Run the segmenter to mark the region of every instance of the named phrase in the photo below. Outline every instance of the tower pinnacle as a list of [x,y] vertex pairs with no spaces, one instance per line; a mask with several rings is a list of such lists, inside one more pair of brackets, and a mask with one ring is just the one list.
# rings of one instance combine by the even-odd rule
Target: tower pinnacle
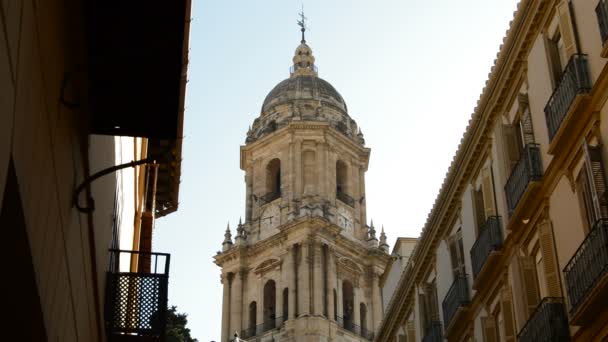
[[303,3],[302,6],[302,10],[299,14],[300,18],[301,19],[297,21],[298,25],[299,27],[300,25],[302,35],[301,44],[305,44],[306,42],[305,38],[306,22],[307,18],[305,17],[304,12]]

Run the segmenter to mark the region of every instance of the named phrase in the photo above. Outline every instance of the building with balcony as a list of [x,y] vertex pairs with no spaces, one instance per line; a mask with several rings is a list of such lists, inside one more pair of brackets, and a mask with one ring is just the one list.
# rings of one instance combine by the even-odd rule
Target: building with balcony
[[181,164],[181,151],[190,13],[190,1],[125,3],[118,7],[109,2],[51,1],[7,1],[0,4],[0,185],[0,226],[3,231],[5,270],[3,285],[7,310],[2,321],[5,339],[27,341],[159,341],[163,339],[168,290],[169,255],[152,251],[153,221],[177,210]]
[[344,99],[331,84],[319,77],[312,50],[305,40],[303,27],[301,44],[296,48],[289,77],[275,86],[265,98],[259,117],[255,119],[240,150],[240,166],[245,173],[246,209],[244,222],[239,221],[234,238],[229,226],[226,230],[222,251],[215,256],[215,263],[220,267],[223,287],[222,342],[230,341],[236,332],[238,339],[252,341],[372,341],[382,318],[382,301],[380,279],[390,258],[384,230],[378,236],[373,223],[367,225],[365,190],[365,173],[368,167],[370,149],[366,147],[361,131],[349,114]]
[[605,168],[608,152],[604,142],[608,136],[608,52],[608,2],[604,0],[521,0],[488,79],[434,206],[385,311],[376,341],[603,341],[608,339],[608,223],[608,198]]

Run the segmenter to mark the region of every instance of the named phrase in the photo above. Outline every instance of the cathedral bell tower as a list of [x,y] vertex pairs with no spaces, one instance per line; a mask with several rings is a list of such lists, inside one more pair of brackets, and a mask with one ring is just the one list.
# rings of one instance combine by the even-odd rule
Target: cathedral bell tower
[[362,133],[348,113],[346,103],[333,86],[319,77],[312,50],[306,43],[302,21],[302,41],[295,51],[289,78],[276,85],[265,98],[260,114],[247,133],[246,144],[240,148],[240,167],[245,171],[246,197],[245,221],[238,224],[234,241],[230,229],[226,229],[222,250],[215,257],[215,262],[222,270],[223,297],[222,318],[222,342],[232,341],[235,334],[247,341],[370,341],[382,318],[382,305],[379,280],[389,259],[386,237],[382,232],[379,243],[373,223],[366,225],[365,173],[368,167],[370,149],[365,147]]

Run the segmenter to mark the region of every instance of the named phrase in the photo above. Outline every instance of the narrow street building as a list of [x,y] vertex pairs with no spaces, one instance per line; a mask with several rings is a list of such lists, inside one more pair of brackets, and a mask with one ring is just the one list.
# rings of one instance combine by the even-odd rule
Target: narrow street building
[[607,341],[608,337],[608,200],[606,177],[608,123],[608,2],[604,0],[521,0],[491,72],[433,208],[387,308],[376,341],[446,341]]

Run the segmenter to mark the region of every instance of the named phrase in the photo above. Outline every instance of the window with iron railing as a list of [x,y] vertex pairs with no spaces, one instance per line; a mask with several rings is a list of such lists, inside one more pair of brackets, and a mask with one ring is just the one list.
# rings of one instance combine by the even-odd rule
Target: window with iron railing
[[485,223],[481,228],[477,239],[473,245],[470,252],[473,274],[475,278],[479,274],[490,254],[494,251],[501,250],[503,241],[501,222],[500,216],[492,216],[487,219]]
[[518,334],[518,342],[563,342],[570,341],[570,336],[568,320],[563,302],[563,298],[553,297],[547,297],[542,300]]
[[595,10],[599,27],[600,34],[602,45],[606,45],[608,38],[608,1],[604,0],[600,0]]
[[129,261],[136,259],[145,258],[151,261],[150,267],[141,268],[137,271],[122,271],[117,269],[107,272],[105,316],[109,335],[118,334],[131,334],[157,337],[162,338],[165,333],[167,318],[167,300],[169,267],[170,255],[165,253],[154,253],[119,250],[110,250],[111,265],[120,265],[120,259],[125,257]]
[[563,121],[569,112],[577,96],[583,94],[588,94],[591,89],[591,81],[588,67],[587,56],[582,54],[573,54],[557,82],[555,88],[544,109],[550,141],[555,137]]
[[514,167],[509,177],[505,186],[505,192],[509,213],[512,214],[515,210],[520,200],[528,188],[530,183],[541,179],[543,171],[540,152],[540,148],[538,144],[527,144],[524,149],[520,159]]
[[443,317],[446,328],[450,326],[453,319],[460,308],[467,306],[470,302],[470,295],[466,273],[456,276],[442,303]]

